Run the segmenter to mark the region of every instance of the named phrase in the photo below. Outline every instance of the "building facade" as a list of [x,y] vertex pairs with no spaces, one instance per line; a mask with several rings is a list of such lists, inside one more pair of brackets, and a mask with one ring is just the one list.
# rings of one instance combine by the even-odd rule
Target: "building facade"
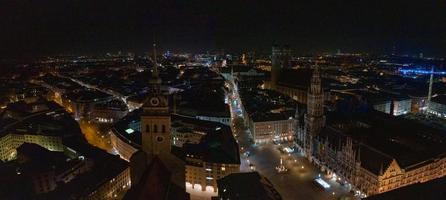
[[394,116],[398,116],[410,113],[412,109],[412,99],[408,98],[396,98],[398,99],[393,99],[393,112],[392,112]]
[[105,182],[105,183],[100,186],[95,190],[81,199],[90,200],[116,199],[121,199],[124,193],[131,187],[130,168],[127,168],[116,176],[110,180]]
[[304,153],[309,159],[313,153],[312,149],[314,148],[312,141],[317,135],[325,125],[324,104],[324,94],[321,85],[321,79],[318,67],[316,66],[313,73],[311,81],[310,89],[308,90],[307,99],[307,112],[304,117],[305,129],[305,140],[300,142],[303,144],[305,151]]
[[62,141],[60,137],[44,135],[39,133],[35,134],[28,132],[24,133],[18,132],[14,132],[16,133],[11,133],[4,135],[0,138],[0,160],[7,161],[16,159],[17,152],[16,149],[24,143],[28,143],[37,144],[51,151],[60,151],[60,152],[64,151],[64,147]]
[[442,95],[435,97],[427,104],[429,104],[428,107],[427,112],[438,117],[445,118],[446,118],[446,95]]
[[[391,147],[383,149],[379,149],[363,143],[353,138],[354,134],[360,134],[360,132],[366,132],[372,128],[366,124],[356,123],[355,132],[345,134],[343,129],[352,125],[350,124],[331,125],[326,127],[310,142],[314,143],[310,147],[301,145],[305,142],[296,143],[305,152],[312,152],[309,160],[334,180],[348,186],[357,196],[364,197],[382,193],[412,184],[423,182],[446,176],[446,153],[442,153],[436,154],[432,157],[427,155],[410,161],[409,165],[407,157],[411,155],[419,155],[420,153],[392,156],[384,152],[389,152],[398,147]],[[373,136],[375,140],[383,136],[377,134]],[[380,132],[385,135],[385,128]],[[431,148],[437,148],[433,144]],[[297,136],[303,139],[305,137]],[[413,150],[405,150],[410,152]]]
[[226,126],[218,126],[213,130],[211,130],[201,139],[200,143],[196,144],[187,143],[183,146],[186,156],[186,185],[196,189],[201,189],[202,191],[217,192],[217,180],[230,174],[239,172],[240,168],[240,158],[238,145],[233,136],[230,127]]
[[[314,158],[315,164],[337,181],[346,184],[350,184],[351,189],[357,194],[362,197],[369,196],[382,193],[413,184],[421,183],[446,176],[446,154],[426,161],[420,162],[408,167],[401,167],[397,160],[379,151],[368,146],[354,144],[351,138],[347,138],[346,142],[339,147],[335,147],[327,141],[320,140],[322,148],[316,150]],[[383,164],[378,167],[371,167],[366,160],[372,159],[369,153],[365,154],[360,154],[368,151],[379,157],[385,158],[388,164]]]
[[233,173],[238,173],[240,170],[240,163],[221,163],[207,162],[203,160],[198,155],[188,154],[186,158],[187,165],[186,166],[186,187],[190,187],[194,189],[198,189],[204,191],[213,192],[217,192],[217,180]]
[[277,120],[261,120],[257,121],[254,119],[250,118],[249,123],[249,127],[255,143],[258,144],[270,143],[274,141],[278,142],[291,141],[294,139],[295,134],[295,129],[296,119],[292,118]]

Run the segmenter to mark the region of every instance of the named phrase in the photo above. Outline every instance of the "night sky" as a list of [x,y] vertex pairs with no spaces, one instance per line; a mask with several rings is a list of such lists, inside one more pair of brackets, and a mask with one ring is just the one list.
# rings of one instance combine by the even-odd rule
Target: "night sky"
[[139,52],[148,51],[154,38],[163,49],[197,52],[203,52],[207,50],[224,50],[228,52],[250,51],[269,52],[272,43],[288,44],[298,53],[333,52],[339,49],[346,52],[355,51],[378,53],[389,53],[394,45],[399,53],[417,54],[422,52],[426,55],[446,56],[446,1],[442,0],[282,0],[175,0],[162,0],[156,1],[142,0],[1,0],[0,5],[0,57],[46,55],[61,53],[101,53],[121,50]]

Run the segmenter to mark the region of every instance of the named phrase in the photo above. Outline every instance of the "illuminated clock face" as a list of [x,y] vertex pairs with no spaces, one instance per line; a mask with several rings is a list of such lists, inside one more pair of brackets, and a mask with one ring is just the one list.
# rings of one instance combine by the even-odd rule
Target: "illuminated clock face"
[[161,136],[157,136],[156,139],[156,141],[160,143],[164,141],[164,138]]
[[154,97],[150,99],[150,104],[154,106],[158,106],[160,102],[158,98]]

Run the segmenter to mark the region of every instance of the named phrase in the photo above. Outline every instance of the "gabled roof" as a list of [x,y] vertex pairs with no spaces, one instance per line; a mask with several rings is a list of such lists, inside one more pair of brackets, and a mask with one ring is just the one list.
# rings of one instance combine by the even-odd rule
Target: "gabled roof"
[[398,199],[413,200],[429,200],[446,199],[446,192],[445,188],[446,184],[446,177],[436,179],[423,183],[418,183],[403,187],[387,192],[369,197],[364,200],[394,200]]
[[154,200],[163,200],[167,199],[170,187],[171,187],[171,173],[158,157],[154,157],[144,173],[141,178],[140,182],[132,187],[126,194],[124,198],[126,200],[145,200],[149,199]]

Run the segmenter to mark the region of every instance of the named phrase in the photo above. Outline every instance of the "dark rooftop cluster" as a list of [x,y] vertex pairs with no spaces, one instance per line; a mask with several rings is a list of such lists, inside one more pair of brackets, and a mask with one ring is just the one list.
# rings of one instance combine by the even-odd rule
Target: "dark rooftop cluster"
[[320,137],[329,140],[329,143],[335,147],[340,147],[340,144],[345,144],[345,140],[347,136],[353,139],[357,144],[356,148],[361,159],[361,164],[372,172],[379,173],[382,167],[386,167],[394,158],[402,168],[409,168],[415,165],[425,162],[429,162],[439,156],[446,151],[446,145],[445,147],[446,138],[442,131],[422,124],[415,121],[403,118],[395,117],[374,111],[366,113],[356,113],[349,116],[342,116],[332,113],[328,115],[328,125],[321,134]]
[[233,199],[256,200],[280,200],[282,199],[280,195],[274,188],[272,184],[269,180],[262,176],[257,172],[251,172],[247,173],[237,173],[231,174],[223,178],[218,180],[219,192],[219,198],[226,199]]
[[50,102],[43,100],[31,103],[19,102],[11,104],[0,114],[1,118],[0,123],[0,136],[7,134],[10,132],[32,134],[47,134],[60,136],[73,134],[80,134],[80,130],[78,125],[66,111],[59,105],[53,102]]
[[24,82],[15,81],[10,79],[3,79],[5,80],[0,79],[0,110],[4,108],[9,103],[10,103],[22,100],[35,100],[41,96],[43,96],[47,94],[49,90],[41,86],[35,84]]
[[287,96],[271,90],[267,90],[259,89],[253,88],[255,89],[248,89],[240,90],[240,96],[244,106],[244,108],[251,118],[255,121],[286,120],[294,116],[297,103],[289,97]]
[[185,115],[191,116],[204,115],[209,116],[226,117],[230,116],[228,105],[225,102],[225,97],[226,89],[224,85],[224,81],[221,76],[207,68],[193,68],[189,69],[186,69],[180,79],[186,84],[179,88],[184,90],[178,94],[178,112]]
[[[32,134],[46,136],[54,136],[60,138],[64,151],[57,152],[48,150],[36,144],[25,143],[18,147],[17,152],[17,159],[0,164],[1,181],[11,183],[6,187],[0,187],[0,194],[7,199],[11,198],[26,199],[60,199],[60,197],[74,198],[75,199],[87,196],[106,181],[110,180],[122,172],[128,167],[127,163],[116,156],[110,154],[105,151],[92,146],[85,140],[76,121],[62,108],[53,102],[41,101],[28,104],[21,102],[10,104],[1,114],[1,124],[0,137],[10,134]],[[35,194],[32,188],[31,177],[35,177],[50,171],[59,177],[64,177],[66,171],[74,170],[75,167],[79,171],[68,176],[61,182],[57,182],[54,190],[43,194]]]
[[51,88],[56,88],[61,91],[63,92],[67,91],[71,91],[83,89],[83,87],[77,83],[67,78],[63,78],[58,76],[55,76],[50,74],[46,74],[46,75],[40,78],[40,79],[44,84],[49,86]]
[[232,135],[232,132],[229,126],[221,124],[214,129],[208,132],[202,138],[199,144],[193,144],[187,143],[183,146],[186,156],[198,157],[202,160],[206,162],[214,163],[235,164],[240,164],[239,148],[237,143]]

